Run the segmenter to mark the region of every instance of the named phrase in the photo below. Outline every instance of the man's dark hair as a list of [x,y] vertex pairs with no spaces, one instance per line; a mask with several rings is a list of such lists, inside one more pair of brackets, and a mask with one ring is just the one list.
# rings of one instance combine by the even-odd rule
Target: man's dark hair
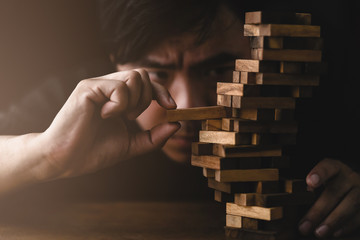
[[197,38],[195,44],[199,44],[209,37],[211,27],[221,5],[225,4],[231,9],[241,14],[235,6],[234,8],[234,2],[243,2],[238,0],[233,1],[219,0],[118,0],[98,0],[98,10],[100,22],[100,26],[104,41],[109,54],[112,54],[116,63],[124,64],[138,60],[165,38],[188,32],[196,34]]

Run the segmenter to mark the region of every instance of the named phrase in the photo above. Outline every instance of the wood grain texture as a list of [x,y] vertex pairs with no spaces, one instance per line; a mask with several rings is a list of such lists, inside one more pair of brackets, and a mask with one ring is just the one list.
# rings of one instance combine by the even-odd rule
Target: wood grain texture
[[322,56],[322,52],[317,50],[302,50],[284,49],[280,50],[276,49],[252,49],[251,51],[251,55],[253,59],[259,60],[278,61],[284,61],[305,62],[321,62]]
[[246,97],[232,96],[232,106],[233,108],[237,108],[262,109],[273,109],[277,108],[284,109],[294,109],[295,107],[295,100],[294,98],[286,97]]
[[267,181],[278,181],[279,179],[279,170],[277,169],[251,169],[249,170],[216,170],[215,175],[215,180],[219,182],[236,182]]
[[217,82],[217,94],[224,95],[230,95],[243,96],[244,85],[239,83],[220,82]]
[[222,120],[220,119],[209,119],[207,120],[203,120],[202,123],[202,130],[209,131],[217,131],[222,130]]
[[241,72],[272,72],[274,73],[279,72],[280,68],[280,63],[275,61],[265,61],[255,60],[241,59],[237,59],[235,62],[235,70]]
[[294,74],[272,73],[248,73],[248,84],[270,85],[275,85],[296,86],[317,86],[319,85],[320,77],[317,75],[312,75]]
[[247,145],[251,144],[251,134],[242,134],[234,132],[218,131],[200,131],[199,134],[199,140],[200,142],[213,143],[223,144],[236,145]]
[[222,95],[218,94],[217,97],[217,105],[220,106],[231,107],[232,103],[231,102],[232,98],[231,100],[231,95]]
[[256,146],[252,145],[244,146],[235,146],[218,144],[214,144],[213,147],[213,154],[218,156],[225,157],[269,157],[282,156],[282,148],[278,146]]
[[300,13],[272,11],[256,11],[252,12],[246,12],[245,15],[245,23],[248,24],[257,24],[274,23],[299,24],[310,25],[311,23],[311,14],[309,13]]
[[227,203],[226,206],[226,213],[228,214],[245,217],[270,221],[273,220],[281,219],[283,216],[283,208],[281,207],[266,208],[254,206],[242,206],[235,204],[231,203]]
[[261,159],[259,158],[225,158],[217,156],[211,155],[206,155],[200,156],[192,155],[191,158],[191,164],[194,166],[210,169],[218,170],[227,169],[253,169],[260,168],[261,166]]
[[294,194],[286,193],[260,194],[244,193],[239,193],[234,195],[234,202],[239,205],[244,206],[249,206],[272,207],[280,206],[297,205],[308,205],[313,203],[315,199],[315,194],[311,192],[304,192],[300,193],[292,193]]
[[219,182],[212,178],[208,178],[208,187],[212,189],[231,194],[234,193],[246,193],[255,192],[256,190],[256,183],[252,182],[237,182],[229,183]]
[[222,120],[222,130],[227,131],[239,132],[244,133],[280,133],[278,134],[285,133],[297,133],[297,122],[293,121],[256,121],[240,119],[224,118]]
[[234,215],[228,214],[226,216],[226,225],[227,227],[242,228],[242,218],[243,217]]
[[217,119],[222,118],[230,115],[230,114],[226,109],[225,107],[221,106],[213,106],[209,107],[200,107],[183,109],[167,110],[167,121],[170,122],[174,122],[186,120],[198,120]]
[[206,168],[203,168],[203,176],[207,178],[214,178],[215,176],[215,170]]
[[250,40],[251,48],[260,49],[286,49],[309,50],[322,50],[323,48],[324,42],[322,38],[313,38],[309,37],[305,38],[287,37],[275,37],[262,36],[258,37],[250,37]]
[[244,27],[244,35],[247,36],[262,36],[285,37],[320,37],[320,26],[306,25],[297,25],[275,24],[261,24],[257,25],[249,24],[245,24]]

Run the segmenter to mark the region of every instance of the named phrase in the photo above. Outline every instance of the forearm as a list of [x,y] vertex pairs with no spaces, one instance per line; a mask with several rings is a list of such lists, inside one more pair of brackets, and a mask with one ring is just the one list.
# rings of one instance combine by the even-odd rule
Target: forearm
[[32,133],[18,136],[0,136],[0,196],[6,193],[21,187],[38,182],[43,180],[42,176],[46,168],[46,163],[43,149],[47,146],[41,141],[41,134]]

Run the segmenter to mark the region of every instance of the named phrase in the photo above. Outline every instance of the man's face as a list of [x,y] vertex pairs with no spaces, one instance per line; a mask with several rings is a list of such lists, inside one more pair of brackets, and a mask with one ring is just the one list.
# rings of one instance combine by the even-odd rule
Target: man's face
[[[240,21],[234,20],[234,18],[228,10],[222,8],[219,20],[215,22],[213,35],[205,42],[199,46],[194,45],[195,36],[187,34],[170,38],[165,40],[138,62],[133,64],[117,65],[118,71],[134,68],[143,68],[148,71],[151,81],[155,81],[166,87],[175,101],[178,108],[186,108],[216,105],[216,83],[220,81],[231,81],[236,58],[249,58],[250,52],[249,41],[243,37],[242,25]],[[173,160],[184,163],[189,162],[191,154],[191,142],[196,141],[200,123],[198,122],[185,121],[181,123],[181,129],[173,136],[169,140],[163,148],[164,153]],[[156,101],[152,101],[151,105],[136,120],[143,129],[149,129],[160,123],[166,122],[166,110],[158,105]]]

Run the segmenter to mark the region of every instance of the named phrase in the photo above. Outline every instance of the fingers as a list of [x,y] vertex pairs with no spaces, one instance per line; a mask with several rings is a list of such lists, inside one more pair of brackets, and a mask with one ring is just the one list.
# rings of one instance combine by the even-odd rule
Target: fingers
[[341,202],[331,213],[319,227],[315,230],[315,234],[319,237],[323,238],[328,236],[335,231],[339,230],[339,226],[340,226],[345,222],[352,218],[359,210],[360,189],[356,187],[349,192]]
[[338,161],[331,159],[325,159],[315,166],[307,176],[306,181],[307,183],[310,188],[316,188],[327,182],[330,179],[335,176],[341,171],[341,167]]
[[[109,99],[110,101],[104,104],[102,111],[102,116],[106,118],[121,112],[127,109],[127,115],[129,119],[134,119],[142,113],[150,104],[152,99],[156,100],[161,106],[167,109],[171,109],[176,108],[176,105],[169,93],[163,86],[158,83],[150,81],[148,74],[145,70],[139,69],[134,69],[136,70],[125,71],[114,73],[93,79],[91,80],[100,81],[116,82],[116,81],[125,83],[127,90],[125,90],[121,84],[116,84],[113,86],[121,89],[111,89],[111,86],[106,86],[103,95]],[[96,89],[102,91],[104,86],[98,82],[100,87]],[[118,104],[127,106],[120,108]],[[120,94],[124,94],[121,97]]]
[[140,77],[142,85],[139,100],[136,106],[132,109],[131,108],[128,114],[128,119],[134,119],[140,115],[150,104],[152,99],[152,89],[150,81],[148,74],[145,70],[140,69],[135,71],[140,75]]
[[153,99],[157,101],[159,104],[161,106],[167,109],[174,109],[177,107],[175,102],[168,91],[167,91],[165,87],[164,87],[160,84],[154,81],[152,81],[151,84],[152,84],[153,94]]
[[319,237],[325,237],[334,234],[346,220],[352,219],[359,210],[360,206],[360,178],[358,174],[354,172],[344,164],[339,161],[330,159],[325,159],[316,166],[314,168],[307,177],[307,182],[310,187],[316,188],[324,184],[325,188],[321,195],[310,210],[302,220],[299,226],[299,231],[306,236],[313,232]]
[[140,155],[158,148],[161,148],[166,142],[174,133],[180,129],[180,123],[164,123],[159,125],[158,125],[148,131],[144,131],[139,133],[133,137],[130,141],[129,152],[129,156]]

